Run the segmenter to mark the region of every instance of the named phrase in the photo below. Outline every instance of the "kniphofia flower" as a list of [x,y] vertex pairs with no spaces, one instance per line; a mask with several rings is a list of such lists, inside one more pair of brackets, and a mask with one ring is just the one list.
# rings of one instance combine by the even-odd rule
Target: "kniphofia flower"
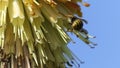
[[[77,2],[81,2],[82,4],[82,0],[0,0],[0,68],[65,68],[67,63],[67,66],[70,66],[78,64],[77,62],[78,58],[68,49],[67,45],[71,40],[71,39],[67,33],[67,29],[71,28],[71,26],[69,24],[68,17],[66,17],[66,15],[70,15],[74,16],[76,14],[80,17],[82,17],[82,15],[80,7],[77,3]],[[77,31],[72,31],[72,33],[76,34],[78,37],[79,38],[87,44],[93,44],[89,39],[85,38],[86,34],[83,34]]]

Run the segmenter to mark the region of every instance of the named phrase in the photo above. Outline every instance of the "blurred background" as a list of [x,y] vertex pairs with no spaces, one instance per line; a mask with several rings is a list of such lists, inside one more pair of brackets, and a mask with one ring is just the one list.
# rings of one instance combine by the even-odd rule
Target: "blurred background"
[[87,8],[88,7],[81,6],[83,14],[83,18],[87,20],[88,22],[88,24],[84,26],[89,32],[90,35],[94,35],[97,37],[94,39],[89,39],[92,40],[94,43],[95,41],[98,45],[93,49],[92,49],[83,42],[77,38],[74,34],[69,34],[71,35],[73,40],[77,42],[75,44],[71,43],[69,44],[69,48],[82,60],[86,62],[83,64],[81,64],[81,68],[120,68],[120,0],[84,0],[87,2],[91,4],[91,6]]

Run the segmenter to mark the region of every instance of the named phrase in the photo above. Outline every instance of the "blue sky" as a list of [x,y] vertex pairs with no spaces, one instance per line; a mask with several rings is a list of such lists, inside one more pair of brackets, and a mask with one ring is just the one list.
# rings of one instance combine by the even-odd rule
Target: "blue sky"
[[97,36],[96,37],[95,39],[91,39],[92,41],[97,43],[99,45],[94,49],[89,48],[85,43],[84,43],[80,40],[75,37],[77,36],[72,35],[73,40],[76,41],[76,44],[72,44],[72,42],[69,46],[70,48],[80,59],[85,61],[85,63],[83,64],[81,64],[81,68],[120,68],[120,37],[120,6],[120,0],[85,0],[91,4],[91,6],[87,8],[86,7],[82,7],[83,14],[83,18],[84,18],[90,23],[86,25],[85,24],[85,28],[89,31],[89,34]]

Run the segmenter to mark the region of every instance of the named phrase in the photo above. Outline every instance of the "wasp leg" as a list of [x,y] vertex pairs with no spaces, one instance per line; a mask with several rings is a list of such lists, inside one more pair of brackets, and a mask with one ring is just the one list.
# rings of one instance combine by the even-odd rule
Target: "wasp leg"
[[88,34],[88,31],[86,29],[83,28],[79,30],[81,31],[79,32],[83,32],[84,34]]
[[84,39],[89,39],[88,32],[86,29],[83,28],[79,31],[81,32],[87,37]]
[[79,31],[82,32],[86,35],[86,39],[92,38],[96,38],[96,36],[93,36],[89,35],[87,30],[83,28]]

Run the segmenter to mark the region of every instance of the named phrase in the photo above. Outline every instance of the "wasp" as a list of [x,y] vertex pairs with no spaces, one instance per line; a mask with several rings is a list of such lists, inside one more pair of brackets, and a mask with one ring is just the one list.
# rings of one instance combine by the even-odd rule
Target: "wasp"
[[68,31],[72,31],[75,30],[80,32],[86,35],[86,39],[91,38],[95,38],[95,36],[93,36],[89,35],[87,30],[83,28],[85,22],[85,24],[88,24],[88,22],[84,19],[79,18],[75,16],[71,16],[73,17],[70,17],[70,23],[69,24],[71,25],[71,29]]
[[73,31],[74,30],[80,31],[83,27],[83,23],[87,23],[86,24],[88,23],[86,20],[78,18],[79,17],[74,16],[69,18],[71,19],[69,24],[71,25]]
[[[70,18],[70,23],[69,23],[71,26],[70,32],[71,31],[75,30],[80,32],[85,38],[86,39],[93,38],[97,38],[94,36],[89,35],[87,30],[83,28],[85,22],[85,24],[88,24],[88,22],[84,19],[79,18],[75,16],[71,17]],[[98,45],[96,43],[90,42],[94,45]],[[95,47],[91,46],[89,47],[93,48]],[[76,35],[77,37],[79,36],[77,35]]]

